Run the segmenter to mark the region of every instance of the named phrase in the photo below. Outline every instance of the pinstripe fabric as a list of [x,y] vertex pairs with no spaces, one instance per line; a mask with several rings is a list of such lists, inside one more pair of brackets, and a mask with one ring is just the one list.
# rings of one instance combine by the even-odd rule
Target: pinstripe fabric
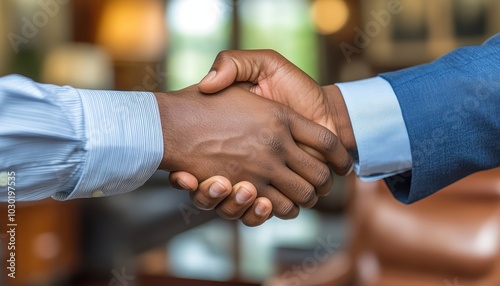
[[[0,172],[16,172],[16,200],[35,200],[51,197],[60,200],[89,197],[98,189],[105,195],[118,194],[134,190],[150,178],[159,165],[163,154],[163,145],[161,125],[156,101],[153,93],[79,90],[69,87],[39,84],[20,76],[13,75],[0,78]],[[6,192],[0,188],[0,200],[6,200]]]

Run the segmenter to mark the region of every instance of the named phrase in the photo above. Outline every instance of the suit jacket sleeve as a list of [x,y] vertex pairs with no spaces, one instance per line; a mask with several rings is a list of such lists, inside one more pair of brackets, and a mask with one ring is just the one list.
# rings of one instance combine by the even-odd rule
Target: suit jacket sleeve
[[405,203],[415,202],[472,173],[500,166],[500,33],[490,39],[481,46],[462,47],[431,63],[381,75],[390,83],[394,90],[400,105],[410,141],[412,160],[412,170],[386,179],[387,185],[396,198]]

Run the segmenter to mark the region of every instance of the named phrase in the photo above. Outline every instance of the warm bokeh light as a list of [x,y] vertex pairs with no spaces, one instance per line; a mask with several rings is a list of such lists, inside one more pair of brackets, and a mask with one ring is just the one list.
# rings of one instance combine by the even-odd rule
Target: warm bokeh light
[[60,47],[51,51],[46,57],[44,61],[41,74],[42,82],[60,85],[70,85],[77,88],[100,89],[112,89],[114,80],[111,60],[105,52],[97,46],[89,44],[77,43],[58,46]]
[[223,15],[228,9],[224,9],[224,5],[229,5],[220,0],[183,0],[181,1],[177,0],[171,2],[169,15],[172,28],[187,35],[201,35],[215,31],[220,26]]
[[142,61],[155,60],[163,55],[166,33],[164,9],[162,1],[154,0],[148,0],[144,1],[136,0],[114,0],[108,2],[104,10],[99,27],[97,42],[103,46],[115,59],[124,60],[135,60]]
[[331,34],[336,32],[340,30],[346,23],[349,17],[349,10],[346,4],[343,0],[317,0],[312,3],[311,11],[312,17],[316,27],[317,31],[322,34]]
[[33,251],[40,259],[47,260],[55,258],[60,253],[61,249],[61,243],[60,239],[57,234],[50,232],[46,233],[43,233],[36,236],[33,240]]

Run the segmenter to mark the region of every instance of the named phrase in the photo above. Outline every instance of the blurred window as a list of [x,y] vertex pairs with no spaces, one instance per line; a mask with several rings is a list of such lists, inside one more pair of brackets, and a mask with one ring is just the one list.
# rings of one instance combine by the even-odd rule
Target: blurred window
[[[310,11],[310,2],[305,0],[243,0],[234,2],[230,0],[174,0],[169,2],[167,9],[167,20],[169,32],[169,47],[167,53],[167,80],[169,89],[179,89],[199,82],[208,71],[218,52],[228,49],[274,49],[281,53],[314,78],[318,78],[318,56],[317,35],[315,31]],[[238,15],[236,22],[233,17],[234,13]]]
[[218,52],[230,48],[230,43],[232,27],[232,1],[226,0],[174,0],[169,2],[167,9],[167,22],[170,35],[167,62],[167,79],[168,89],[179,89],[196,83],[203,78],[210,68]]
[[318,77],[318,41],[310,11],[310,1],[300,0],[276,0],[272,1],[264,0],[241,0],[239,7],[239,11],[241,22],[241,40],[240,44],[242,49],[273,49],[281,53],[288,59],[315,79]]

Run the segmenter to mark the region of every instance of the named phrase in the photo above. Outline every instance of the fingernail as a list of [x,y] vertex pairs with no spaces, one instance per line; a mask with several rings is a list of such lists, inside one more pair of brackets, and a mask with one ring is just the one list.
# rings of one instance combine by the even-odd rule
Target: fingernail
[[191,188],[186,185],[183,181],[178,181],[178,185],[184,190],[191,190]]
[[217,73],[215,70],[213,70],[209,72],[201,81],[202,82],[209,82],[213,79],[214,79]]
[[264,214],[266,211],[266,207],[262,203],[258,203],[255,209],[255,213],[259,216],[265,215]]
[[235,198],[237,203],[241,205],[249,201],[252,196],[252,195],[246,188],[242,187],[240,187],[237,192]]
[[224,186],[220,183],[218,182],[216,182],[212,184],[209,189],[209,195],[214,198],[217,198],[221,196],[226,190]]
[[354,168],[354,164],[352,164],[348,172],[347,172],[345,176],[347,176],[351,174],[353,172]]

